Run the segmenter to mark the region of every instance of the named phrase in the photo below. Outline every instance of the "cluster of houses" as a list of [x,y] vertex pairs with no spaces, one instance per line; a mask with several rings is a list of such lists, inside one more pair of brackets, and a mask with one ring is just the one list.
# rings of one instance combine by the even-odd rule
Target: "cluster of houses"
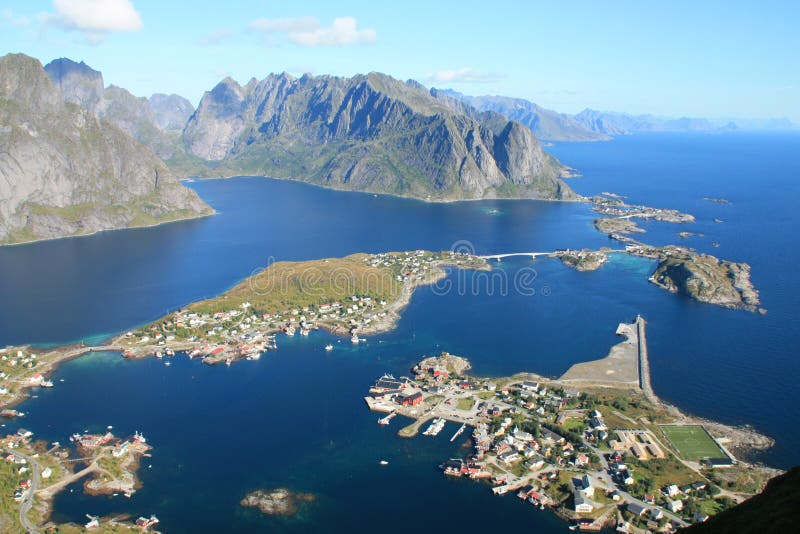
[[638,460],[645,461],[653,458],[664,459],[666,455],[661,448],[655,441],[649,431],[643,430],[616,430],[617,439],[608,440],[610,447],[615,451],[620,451],[631,452]]
[[600,214],[611,217],[632,217],[651,218],[668,222],[694,222],[694,217],[674,209],[655,208],[641,205],[635,205],[627,204],[618,199],[613,199],[600,196],[596,196],[592,198],[593,210]]
[[[445,353],[441,358],[430,358],[413,368],[414,378],[384,376],[377,380],[370,390],[372,400],[383,403],[383,411],[396,411],[415,417],[414,412],[401,410],[424,403],[426,398],[437,396],[435,403],[455,404],[457,400],[472,399],[474,408],[455,413],[457,420],[467,420],[474,428],[472,436],[474,451],[467,459],[450,459],[440,466],[445,475],[475,479],[491,478],[494,493],[501,494],[514,490],[519,497],[539,506],[556,504],[549,495],[554,480],[559,480],[559,472],[577,473],[565,498],[562,489],[552,494],[564,500],[571,492],[574,517],[588,522],[586,529],[599,528],[610,502],[631,508],[640,523],[665,523],[664,514],[669,512],[685,517],[685,495],[706,489],[706,483],[700,482],[684,486],[670,485],[664,488],[664,496],[657,505],[653,495],[644,500],[644,511],[638,510],[639,502],[624,490],[636,484],[633,474],[625,462],[626,457],[643,461],[666,458],[666,453],[648,429],[613,430],[609,428],[600,409],[580,408],[580,392],[527,380],[500,386],[487,379],[466,378],[452,366]],[[614,487],[605,488],[601,481],[604,476],[597,465],[604,462],[591,452],[593,443],[608,444],[611,451],[604,454]],[[582,420],[581,433],[559,429],[568,428],[567,421],[575,418]],[[699,513],[692,521],[702,521],[706,517]],[[533,483],[536,477],[543,482]]]
[[[26,354],[24,350],[5,349],[0,349],[0,395],[11,395],[12,391],[9,387],[10,381],[21,372],[33,369],[38,363],[36,354]],[[42,385],[46,380],[40,373],[36,373],[34,378],[28,379],[31,381],[30,385]],[[48,385],[53,385],[49,382]]]
[[[14,434],[8,435],[3,439],[3,443],[7,449],[11,450],[19,448],[23,445],[29,443],[33,433],[27,430],[21,428]],[[17,465],[17,473],[21,476],[25,475],[29,470],[26,459],[22,456],[9,453],[2,458],[5,462]],[[31,487],[31,479],[23,478],[14,490],[13,499],[17,502],[22,501]],[[41,474],[42,478],[49,478],[53,472],[48,468]]]

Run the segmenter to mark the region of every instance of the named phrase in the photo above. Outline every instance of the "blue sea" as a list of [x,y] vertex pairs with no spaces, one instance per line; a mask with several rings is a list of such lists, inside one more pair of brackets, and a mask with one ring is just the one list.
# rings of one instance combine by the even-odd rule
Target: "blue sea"
[[[279,349],[255,361],[214,368],[178,356],[169,368],[157,360],[127,361],[112,353],[93,354],[65,363],[54,373],[55,389],[39,391],[19,408],[29,415],[21,422],[41,439],[64,441],[70,433],[113,426],[120,435],[142,430],[156,449],[139,471],[145,486],[130,499],[85,496],[78,483],[55,499],[54,520],[82,522],[85,514],[157,514],[164,532],[268,530],[278,532],[383,530],[389,532],[491,529],[498,525],[546,532],[566,531],[565,523],[512,497],[495,497],[483,485],[444,478],[436,469],[441,460],[459,454],[463,441],[449,442],[453,424],[436,438],[398,439],[399,419],[385,429],[361,400],[373,380],[385,371],[403,375],[418,359],[444,350],[471,358],[474,373],[497,376],[525,370],[556,377],[574,363],[604,356],[615,341],[615,325],[640,313],[647,318],[653,388],[660,397],[690,413],[732,424],[749,424],[776,439],[776,446],[758,457],[767,464],[784,468],[800,463],[797,398],[799,330],[796,319],[799,214],[800,134],[654,134],[623,137],[610,142],[558,144],[548,150],[583,174],[569,183],[580,194],[620,193],[633,202],[688,211],[698,218],[694,224],[643,223],[642,240],[656,244],[683,243],[726,259],[749,262],[767,315],[721,309],[667,293],[646,281],[654,263],[618,254],[598,272],[579,273],[549,259],[504,259],[489,284],[481,273],[450,271],[448,292],[440,286],[418,289],[397,328],[356,347],[318,331],[307,338],[279,338]],[[469,248],[481,254],[616,245],[592,228],[593,212],[584,204],[525,201],[489,201],[433,204],[378,195],[331,191],[293,182],[255,177],[189,183],[219,213],[213,217],[145,229],[120,231],[0,249],[0,344],[94,342],[147,322],[192,301],[216,295],[274,260],[298,260],[391,250]],[[266,517],[237,505],[248,490],[283,487],[319,496],[292,518]],[[684,230],[705,234],[684,240],[675,235]],[[702,197],[725,197],[731,204],[708,203]]]

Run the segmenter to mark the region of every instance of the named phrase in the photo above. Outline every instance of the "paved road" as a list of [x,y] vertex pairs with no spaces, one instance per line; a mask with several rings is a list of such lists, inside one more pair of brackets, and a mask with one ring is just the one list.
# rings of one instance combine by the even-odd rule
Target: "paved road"
[[37,527],[28,520],[27,515],[33,504],[33,498],[40,482],[40,469],[38,463],[31,457],[13,449],[8,451],[15,457],[25,459],[33,472],[33,476],[31,486],[26,492],[21,503],[19,515],[20,523],[29,534],[34,534],[38,533]]
[[678,516],[667,510],[655,505],[650,505],[638,499],[616,485],[608,472],[609,468],[607,461],[600,450],[593,445],[589,445],[590,449],[598,456],[603,467],[602,472],[599,473],[593,472],[589,475],[598,479],[607,485],[607,487],[616,489],[623,499],[628,502],[632,502],[646,508],[652,508],[659,509],[670,519],[675,521],[684,526],[688,526],[687,522]]

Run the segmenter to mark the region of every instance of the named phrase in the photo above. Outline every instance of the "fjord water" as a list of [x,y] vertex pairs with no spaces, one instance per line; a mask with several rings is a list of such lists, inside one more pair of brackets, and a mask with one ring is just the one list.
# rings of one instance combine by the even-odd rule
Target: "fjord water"
[[[555,377],[576,362],[603,356],[613,342],[615,325],[641,312],[648,320],[653,385],[657,395],[691,413],[734,424],[751,424],[777,439],[777,446],[760,458],[781,468],[800,463],[800,454],[790,445],[800,439],[796,392],[798,331],[793,315],[799,288],[793,269],[800,259],[796,247],[800,135],[679,135],[655,134],[621,138],[609,143],[561,144],[550,151],[585,175],[570,184],[583,195],[610,191],[630,196],[630,201],[685,210],[698,216],[693,225],[645,224],[644,242],[678,242],[681,229],[705,233],[686,243],[727,259],[750,262],[767,316],[721,309],[669,294],[646,282],[653,263],[620,255],[595,273],[577,273],[552,260],[505,260],[498,268],[508,281],[527,273],[525,292],[503,291],[501,281],[489,287],[477,273],[450,272],[451,292],[422,287],[414,296],[397,329],[356,348],[320,332],[298,339],[279,338],[279,349],[256,361],[215,368],[177,357],[170,368],[153,359],[128,363],[114,354],[94,354],[63,364],[55,374],[56,387],[23,404],[24,424],[43,439],[64,441],[70,433],[112,425],[119,434],[143,431],[156,448],[140,470],[144,487],[131,500],[84,496],[77,484],[56,499],[54,519],[81,521],[84,513],[157,513],[166,532],[269,529],[288,532],[324,528],[337,531],[490,528],[502,517],[504,524],[553,531],[566,529],[556,518],[509,497],[494,497],[484,486],[442,477],[434,467],[443,459],[459,453],[460,442],[448,443],[455,426],[449,425],[439,437],[402,440],[394,435],[401,422],[380,428],[361,400],[373,378],[386,371],[402,374],[423,355],[445,350],[470,357],[477,374],[499,375],[528,370]],[[337,192],[261,178],[191,183],[220,213],[214,217],[164,226],[0,249],[0,344],[28,342],[49,343],[96,337],[128,329],[193,300],[219,293],[268,261],[338,256],[358,251],[444,249],[465,239],[480,253],[552,250],[556,248],[614,245],[591,228],[592,214],[586,205],[517,201],[432,204],[388,197]],[[292,519],[268,518],[237,506],[246,491],[282,486],[318,494],[318,500]],[[732,204],[708,203],[702,197],[728,197]],[[326,354],[321,347],[333,340],[335,351]]]

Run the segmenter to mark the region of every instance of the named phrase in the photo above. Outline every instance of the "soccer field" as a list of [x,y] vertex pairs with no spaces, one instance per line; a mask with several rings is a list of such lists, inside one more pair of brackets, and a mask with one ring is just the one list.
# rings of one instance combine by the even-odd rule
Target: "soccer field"
[[705,430],[702,426],[696,425],[675,426],[671,425],[660,426],[662,431],[684,460],[698,461],[704,458],[726,458],[727,456]]

